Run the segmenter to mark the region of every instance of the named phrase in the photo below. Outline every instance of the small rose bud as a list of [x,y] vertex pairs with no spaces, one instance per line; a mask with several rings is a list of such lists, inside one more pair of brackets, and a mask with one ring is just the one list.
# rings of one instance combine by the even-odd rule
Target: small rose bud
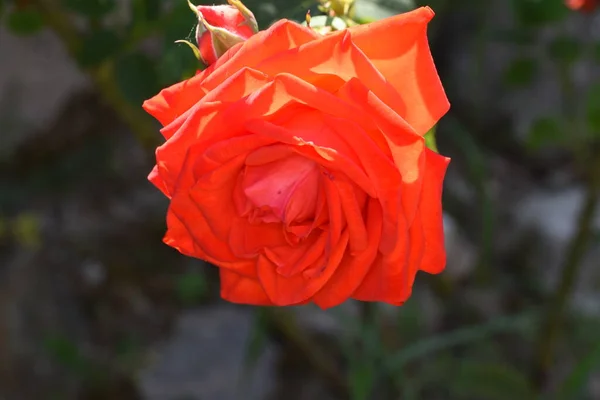
[[196,31],[196,40],[198,47],[201,60],[207,65],[211,65],[230,48],[236,44],[244,41],[257,32],[258,28],[256,20],[252,12],[245,7],[240,0],[228,0],[229,5],[201,6],[194,6],[199,22]]
[[571,9],[586,12],[591,12],[595,10],[600,4],[600,0],[565,0],[566,5]]

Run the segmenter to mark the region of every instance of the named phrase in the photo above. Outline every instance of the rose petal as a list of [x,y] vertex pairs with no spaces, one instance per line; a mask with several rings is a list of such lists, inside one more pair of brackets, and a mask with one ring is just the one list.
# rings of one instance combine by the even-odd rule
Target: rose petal
[[354,185],[341,177],[336,178],[332,181],[338,191],[341,205],[344,215],[349,236],[349,247],[352,255],[365,250],[368,244],[367,230],[363,216],[363,209],[367,199],[365,193],[356,189]]
[[365,277],[362,283],[352,295],[352,298],[363,301],[376,301],[388,303],[394,305],[400,305],[406,301],[410,296],[413,283],[424,253],[425,245],[422,224],[416,223],[411,226],[407,236],[409,237],[408,253],[405,257],[404,253],[399,257],[393,256],[387,257],[380,254]]
[[420,269],[428,273],[435,274],[439,273],[444,269],[446,262],[446,253],[444,243],[442,204],[441,199],[442,195],[443,181],[450,159],[427,149],[425,152],[426,158],[423,189],[418,216],[422,223],[425,239],[425,253],[421,264]]
[[162,90],[159,94],[143,103],[144,109],[166,126],[197,103],[208,93],[234,74],[245,67],[252,67],[258,63],[264,58],[288,49],[293,48],[319,37],[317,33],[307,28],[286,20],[280,20],[265,31],[261,31],[244,42],[234,46],[207,69],[189,79]]
[[372,92],[357,79],[352,79],[337,93],[339,97],[355,104],[362,104],[364,109],[370,116],[383,135],[395,164],[399,171],[402,179],[401,185],[403,214],[410,226],[416,213],[421,196],[422,188],[422,173],[424,165],[424,154],[425,144],[423,138],[415,133],[402,118],[384,103]]
[[[405,102],[402,98],[357,46],[353,43],[351,34],[349,30],[342,30],[318,40],[309,42],[297,48],[282,52],[270,58],[266,58],[255,67],[266,74],[274,76],[282,72],[287,73],[327,91],[334,92],[347,81],[353,78],[358,78],[371,90],[392,108],[403,116],[406,112]],[[293,56],[294,62],[289,62]]]
[[366,219],[367,223],[367,234],[368,242],[365,250],[353,256],[347,253],[334,274],[324,287],[314,296],[313,300],[321,309],[326,309],[340,304],[347,300],[356,290],[360,286],[371,267],[378,254],[378,247],[382,232],[382,216],[381,207],[375,199],[369,201]]
[[449,103],[436,70],[431,54],[427,38],[427,24],[434,17],[434,12],[428,7],[422,7],[413,11],[363,25],[351,28],[352,41],[360,48],[365,55],[397,91],[404,100],[406,111],[402,116],[420,135],[424,135],[449,110]]
[[328,233],[322,232],[315,232],[305,241],[294,247],[288,245],[279,247],[274,247],[265,249],[265,254],[277,267],[277,273],[288,278],[298,274],[302,272],[318,261],[324,256],[329,237]]
[[398,251],[387,256],[380,255],[356,292],[351,297],[355,299],[365,301],[380,301],[396,305],[402,304],[410,297],[415,277],[419,269],[432,273],[439,273],[444,268],[446,259],[444,247],[441,200],[442,182],[449,159],[441,156],[428,149],[425,151],[426,161],[422,198],[418,213],[408,232],[408,255],[403,251]]
[[225,300],[233,303],[242,304],[246,304],[264,306],[274,305],[267,296],[265,291],[258,280],[237,273],[223,268],[219,270],[220,275],[221,293],[221,297]]
[[321,289],[334,273],[342,259],[345,252],[348,240],[348,233],[344,232],[336,243],[332,243],[332,250],[329,257],[325,265],[315,265],[314,269],[318,271],[318,274],[311,271],[310,277],[305,277],[307,271],[303,274],[295,275],[288,278],[277,273],[277,266],[270,261],[266,256],[259,256],[258,261],[258,274],[260,281],[266,292],[270,300],[276,305],[281,306],[297,304],[305,301],[311,298],[317,291]]
[[254,120],[247,123],[246,128],[248,131],[271,138],[282,143],[293,145],[292,149],[298,154],[310,159],[330,170],[335,171],[343,172],[363,190],[371,195],[375,196],[375,192],[369,179],[361,169],[345,155],[333,149],[321,147],[313,143],[304,141],[301,137],[296,136],[294,132],[264,120]]
[[205,260],[217,265],[235,269],[239,266],[241,260],[234,255],[224,241],[215,235],[204,215],[197,206],[192,198],[186,192],[181,192],[172,198],[167,214],[167,232],[163,241],[170,246],[175,248],[184,254]]
[[[246,101],[247,96],[240,99],[238,95],[259,91],[267,82],[263,75],[252,70],[245,68],[234,75],[220,87],[191,109],[189,113],[176,120],[172,125],[177,127],[177,131],[161,146],[156,151],[158,174],[162,179],[169,194],[171,194],[177,181],[188,150],[192,144],[206,148],[220,140],[243,133],[244,114],[240,114],[232,118],[232,113],[241,113],[240,108],[247,107]],[[237,101],[229,107],[221,103],[227,101]],[[214,96],[222,96],[218,102],[212,101]],[[245,92],[235,87],[240,86],[246,87]]]
[[155,165],[148,177],[148,180],[153,184],[166,196],[170,198],[171,197],[169,193],[168,189],[164,181],[161,177],[158,170],[158,166]]

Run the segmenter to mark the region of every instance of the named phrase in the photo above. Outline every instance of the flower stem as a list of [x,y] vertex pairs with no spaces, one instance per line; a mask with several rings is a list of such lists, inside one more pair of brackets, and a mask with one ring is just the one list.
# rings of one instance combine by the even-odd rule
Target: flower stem
[[554,349],[560,336],[560,332],[565,312],[581,267],[583,258],[593,233],[593,219],[596,214],[600,200],[600,154],[595,156],[595,161],[591,168],[584,202],[578,217],[577,230],[567,248],[559,283],[548,305],[547,313],[540,326],[536,348],[534,354],[534,362],[531,379],[538,389],[542,389],[553,363]]

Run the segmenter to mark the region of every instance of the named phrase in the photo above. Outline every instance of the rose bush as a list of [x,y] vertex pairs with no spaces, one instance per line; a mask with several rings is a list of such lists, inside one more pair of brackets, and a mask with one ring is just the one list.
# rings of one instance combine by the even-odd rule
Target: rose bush
[[293,22],[282,20],[232,48],[207,69],[192,78],[168,88],[144,103],[144,108],[165,126],[161,131],[167,141],[156,150],[157,163],[148,179],[170,198],[165,242],[184,254],[206,260],[220,268],[221,297],[232,302],[260,305],[292,305],[313,302],[323,308],[335,306],[350,298],[401,305],[409,297],[417,270],[438,274],[445,266],[441,201],[442,183],[449,159],[426,148],[423,136],[450,107],[431,57],[426,34],[427,25],[434,14],[430,8],[420,8],[408,13],[324,36]]

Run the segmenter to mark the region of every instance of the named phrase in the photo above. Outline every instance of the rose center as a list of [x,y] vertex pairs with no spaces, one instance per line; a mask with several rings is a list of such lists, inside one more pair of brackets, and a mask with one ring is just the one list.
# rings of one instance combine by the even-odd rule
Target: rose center
[[320,176],[318,166],[313,161],[297,155],[292,155],[285,158],[259,165],[247,165],[239,178],[236,190],[236,205],[241,216],[246,216],[253,223],[284,223],[287,231],[298,236],[304,236],[308,234],[315,216],[319,190],[319,182]]

